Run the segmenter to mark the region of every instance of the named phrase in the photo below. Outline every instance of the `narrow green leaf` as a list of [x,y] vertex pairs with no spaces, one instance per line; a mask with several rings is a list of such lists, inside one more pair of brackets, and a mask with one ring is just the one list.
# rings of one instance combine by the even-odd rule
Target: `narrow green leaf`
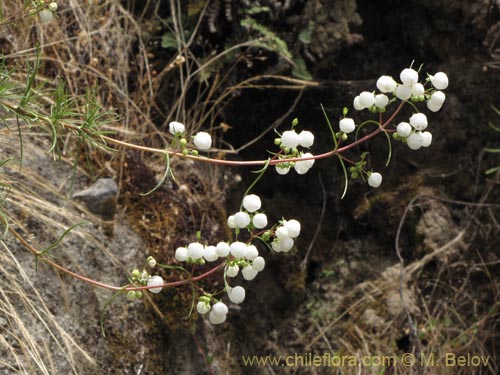
[[139,195],[144,196],[146,196],[154,192],[161,186],[162,186],[165,181],[169,175],[171,176],[174,181],[176,179],[175,178],[172,171],[171,172],[170,163],[170,157],[168,153],[165,153],[165,160],[166,166],[165,171],[162,177],[158,183],[153,189],[146,193],[142,193]]

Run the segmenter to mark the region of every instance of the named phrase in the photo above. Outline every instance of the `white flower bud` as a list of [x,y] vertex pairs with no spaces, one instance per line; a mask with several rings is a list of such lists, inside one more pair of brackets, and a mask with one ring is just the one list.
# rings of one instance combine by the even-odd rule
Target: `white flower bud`
[[228,292],[228,296],[232,303],[239,304],[243,302],[245,298],[246,293],[244,288],[240,286],[235,286],[237,287],[230,288]]
[[410,87],[414,85],[418,82],[418,72],[413,69],[409,68],[405,68],[400,74],[400,78],[402,83],[406,86]]
[[340,120],[339,125],[341,131],[345,133],[350,133],[354,131],[355,129],[355,124],[353,119],[349,118],[344,118]]
[[234,222],[237,228],[245,228],[250,224],[251,220],[250,215],[246,212],[240,211],[234,215]]
[[299,144],[299,137],[297,133],[293,130],[288,130],[283,133],[281,139],[281,144],[285,147],[292,149],[297,147]]
[[400,122],[397,126],[397,134],[402,137],[407,137],[411,134],[412,130],[412,128],[410,124],[406,122]]
[[308,148],[312,146],[314,142],[314,136],[312,132],[305,130],[304,130],[300,132],[298,136],[299,138],[299,144],[300,146]]
[[427,108],[432,112],[437,112],[441,109],[442,105],[438,105],[434,103],[429,100],[426,104]]
[[276,228],[275,234],[276,238],[277,238],[280,240],[284,238],[289,236],[288,231],[284,226],[278,226],[280,227]]
[[[155,275],[157,276],[150,277],[148,280],[147,285],[148,287],[161,285],[164,284],[163,278],[161,276]],[[148,289],[150,292],[155,294],[160,293],[163,288],[164,287],[156,287],[158,288],[154,288]]]
[[294,244],[294,240],[290,237],[286,237],[282,239],[279,239],[279,245],[281,252],[288,252],[293,248]]
[[426,115],[422,113],[415,113],[410,117],[409,122],[416,130],[424,130],[428,125],[428,123]]
[[214,246],[206,246],[204,250],[203,257],[206,261],[211,262],[215,261],[218,259],[218,255],[216,251],[216,247]]
[[172,135],[185,133],[184,132],[185,130],[185,125],[179,122],[173,121],[169,123],[169,131]]
[[416,83],[412,88],[411,91],[412,96],[418,97],[424,95],[425,91],[425,90],[424,86],[420,83]]
[[374,188],[378,188],[381,184],[382,180],[382,176],[381,174],[377,172],[372,172],[368,178],[368,185]]
[[207,302],[201,301],[199,301],[196,307],[199,314],[203,315],[209,312],[210,310],[210,306]]
[[435,91],[431,96],[428,101],[429,102],[431,102],[433,106],[438,107],[438,106],[441,107],[445,101],[446,97],[446,95],[441,91]]
[[410,98],[411,96],[411,87],[406,86],[402,85],[398,85],[395,93],[398,98],[402,100],[406,100]]
[[250,281],[254,279],[257,276],[258,272],[249,265],[243,268],[241,272],[242,272],[242,275],[245,280]]
[[243,258],[246,256],[247,249],[247,245],[246,244],[242,242],[236,241],[237,242],[233,242],[230,246],[230,251],[232,256],[238,259]]
[[[297,173],[301,175],[307,173],[307,172],[314,164],[315,160],[314,159],[310,159],[308,160],[300,161],[296,161],[294,165],[294,168]],[[306,153],[299,156],[302,158],[306,158],[315,156],[310,153]]]
[[374,103],[375,101],[374,94],[371,92],[363,91],[359,96],[359,104],[365,108],[371,107]]
[[265,260],[263,257],[259,256],[255,258],[252,263],[252,268],[257,271],[260,272],[265,268]]
[[213,311],[214,315],[220,316],[224,316],[227,315],[228,311],[228,308],[226,304],[220,301],[213,305],[211,311]]
[[384,94],[379,94],[375,96],[375,101],[374,103],[376,107],[381,108],[385,108],[389,102],[389,98]]
[[53,18],[53,14],[51,10],[47,9],[43,9],[38,13],[39,17],[41,23],[46,23],[50,22]]
[[407,144],[411,150],[417,150],[422,147],[423,141],[423,140],[422,136],[420,132],[413,132],[407,139]]
[[389,76],[381,76],[377,81],[376,85],[379,90],[383,93],[391,93],[396,89],[397,85],[396,81],[391,77]]
[[232,229],[238,228],[237,227],[235,221],[235,215],[230,215],[228,218],[227,223],[228,227]]
[[363,110],[364,108],[360,103],[360,99],[359,95],[355,97],[353,101],[353,106],[355,110]]
[[216,246],[216,252],[219,257],[226,257],[229,255],[230,251],[230,247],[228,243],[224,242],[219,242]]
[[201,259],[204,253],[204,247],[201,243],[195,242],[194,243],[190,243],[187,248],[187,257],[193,259]]
[[58,4],[55,2],[51,2],[50,4],[49,2],[48,8],[50,11],[55,12],[58,8]]
[[275,165],[276,172],[281,175],[285,175],[290,171],[290,167],[288,165],[287,167],[283,166],[283,163],[280,163]]
[[443,90],[447,88],[449,83],[448,78],[446,74],[442,72],[437,72],[434,76],[430,76],[430,80],[432,84],[435,88],[439,90]]
[[300,222],[294,219],[292,219],[284,222],[284,226],[287,230],[288,234],[289,237],[294,238],[298,237],[300,233],[301,227],[301,226]]
[[219,315],[215,314],[213,310],[211,310],[208,317],[211,324],[216,325],[224,323],[226,320],[226,315]]
[[252,222],[256,229],[261,229],[266,227],[268,223],[268,220],[266,214],[262,213],[258,213],[253,217]]
[[429,147],[432,142],[432,135],[430,132],[426,131],[424,132],[423,132],[421,136],[422,138],[422,147]]
[[193,142],[197,148],[197,149],[202,150],[207,150],[211,148],[212,143],[212,139],[210,134],[205,132],[198,132],[195,136],[193,140]]
[[239,271],[239,267],[236,265],[231,265],[233,266],[228,266],[226,270],[226,276],[229,277],[235,277],[237,276]]
[[245,258],[249,260],[252,260],[256,258],[259,254],[257,249],[255,245],[252,244],[247,246],[246,251]]
[[254,194],[248,194],[250,195],[246,195],[243,199],[243,206],[247,211],[252,213],[260,209],[261,207],[261,201],[260,197]]

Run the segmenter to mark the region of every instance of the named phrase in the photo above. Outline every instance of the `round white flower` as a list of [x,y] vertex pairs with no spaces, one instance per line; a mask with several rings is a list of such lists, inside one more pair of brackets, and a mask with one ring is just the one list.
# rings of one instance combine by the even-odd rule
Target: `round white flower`
[[381,184],[382,180],[382,176],[381,174],[377,172],[372,172],[368,178],[368,185],[374,188],[378,188]]
[[204,250],[203,258],[207,261],[210,262],[216,261],[218,259],[218,255],[216,251],[216,247],[214,246],[206,246]]
[[281,139],[281,144],[286,147],[291,149],[296,148],[299,144],[299,137],[297,133],[293,130],[288,130],[283,133]]
[[260,229],[267,227],[268,221],[266,214],[262,213],[258,213],[252,218],[252,222],[255,228]]
[[228,311],[228,309],[227,305],[223,302],[219,301],[213,305],[211,310],[214,314],[215,315],[219,316],[223,316],[227,315]]
[[400,74],[400,78],[402,83],[406,86],[410,87],[414,85],[418,82],[418,72],[413,69],[409,68],[405,68]]
[[353,119],[349,118],[344,118],[340,120],[339,125],[341,131],[345,133],[350,133],[354,131],[355,129],[355,124]]
[[258,272],[261,272],[265,267],[265,260],[263,257],[259,256],[255,258],[252,263],[252,268]]
[[285,226],[278,226],[280,227],[276,228],[275,233],[276,238],[280,239],[280,240],[284,238],[289,236],[288,231]]
[[375,96],[375,101],[374,103],[376,107],[381,108],[385,108],[389,102],[389,98],[384,94],[379,94]]
[[293,248],[294,244],[294,240],[290,237],[284,237],[286,238],[279,239],[279,245],[281,252],[287,252],[291,250]]
[[425,90],[424,86],[420,83],[417,83],[412,87],[411,92],[412,96],[414,96],[418,97],[424,95],[425,91]]
[[50,22],[53,18],[53,14],[51,10],[47,9],[43,9],[38,13],[39,17],[41,23],[46,23]]
[[239,271],[239,267],[236,265],[231,265],[233,266],[228,266],[226,272],[226,276],[229,277],[235,277],[237,276]]
[[230,249],[231,255],[238,259],[243,258],[246,256],[247,249],[247,245],[246,244],[242,242],[236,241],[237,242],[233,242],[230,246]]
[[216,246],[216,252],[219,257],[226,257],[229,255],[230,251],[230,247],[228,243],[224,242],[219,242]]
[[[151,276],[148,280],[147,285],[149,287],[154,286],[158,286],[164,284],[164,281],[162,277],[157,275],[152,277]],[[147,289],[152,293],[156,293],[154,294],[160,293],[163,288],[164,287],[159,287],[155,288]]]
[[49,2],[48,8],[50,11],[55,12],[58,8],[58,4],[55,2],[51,2],[50,4]]
[[355,97],[353,101],[353,106],[355,110],[363,110],[364,108],[360,103],[359,99],[360,99],[359,95]]
[[441,91],[435,91],[431,96],[428,101],[429,102],[431,102],[433,106],[439,107],[442,106],[445,101],[446,97],[446,95]]
[[370,106],[374,105],[375,99],[374,94],[371,92],[363,91],[359,96],[359,104],[365,108],[372,107]]
[[237,228],[245,228],[250,224],[251,220],[250,215],[246,212],[240,211],[234,215],[234,222]]
[[[307,173],[308,170],[314,165],[315,161],[314,159],[310,159],[308,160],[300,161],[296,161],[294,165],[294,168],[297,173],[301,175]],[[315,156],[310,153],[306,153],[299,156],[302,158],[306,158]]]
[[300,222],[294,219],[292,219],[284,222],[283,226],[287,229],[288,235],[289,237],[294,238],[298,237],[300,233],[301,227],[301,226]]
[[432,84],[435,88],[439,90],[443,90],[447,88],[449,83],[448,78],[446,74],[442,72],[439,72],[434,75],[429,77]]
[[175,254],[175,259],[180,262],[186,261],[188,256],[187,255],[187,248],[185,247],[180,247],[176,249]]
[[213,310],[211,310],[208,317],[211,324],[216,325],[224,323],[226,320],[226,315],[216,315]]
[[260,209],[261,207],[261,201],[260,197],[254,194],[248,194],[250,195],[246,195],[243,199],[243,206],[248,212],[252,212],[252,213]]
[[283,175],[287,174],[290,170],[290,167],[288,166],[283,166],[284,163],[280,163],[275,165],[275,168],[278,174]]
[[254,279],[257,276],[258,272],[249,265],[248,265],[244,267],[241,272],[244,279],[248,281],[250,281]]
[[237,228],[235,221],[235,215],[230,215],[228,218],[227,223],[228,227],[233,229]]
[[428,125],[428,123],[426,115],[422,113],[415,113],[410,117],[409,122],[416,130],[424,130]]
[[228,292],[228,296],[232,303],[239,304],[243,302],[245,298],[245,290],[244,288],[240,286],[235,286],[237,287],[230,288]]
[[185,130],[185,125],[179,122],[173,121],[169,123],[169,131],[172,135],[185,133],[184,132]]
[[201,243],[195,242],[194,243],[190,243],[187,248],[187,254],[188,258],[195,259],[201,259],[204,253],[204,247]]
[[257,249],[256,246],[251,244],[247,246],[246,251],[245,258],[249,260],[252,260],[256,258],[259,254]]
[[421,134],[422,140],[422,147],[429,147],[432,142],[432,135],[430,132],[426,131]]
[[201,150],[207,150],[211,148],[212,143],[212,139],[210,134],[205,132],[200,132],[195,135],[193,142],[198,149]]
[[432,112],[437,112],[441,109],[442,105],[437,105],[434,103],[430,101],[427,101],[426,105],[428,109]]
[[422,136],[420,132],[413,132],[407,139],[407,144],[409,148],[413,150],[417,150],[422,147],[423,141],[423,140]]
[[406,122],[400,122],[397,126],[397,134],[402,137],[407,137],[411,134],[412,130],[412,128],[410,124]]
[[411,96],[411,87],[406,86],[402,85],[398,85],[396,89],[395,93],[398,98],[402,100],[406,100],[410,98]]
[[196,307],[199,314],[203,315],[209,312],[210,310],[210,306],[207,302],[201,301],[199,301]]
[[392,77],[388,76],[381,76],[377,81],[376,85],[379,90],[383,93],[392,93],[396,88],[397,84],[395,80]]
[[305,130],[304,130],[300,132],[298,136],[299,140],[299,144],[300,146],[308,148],[312,146],[314,142],[314,136],[312,132]]

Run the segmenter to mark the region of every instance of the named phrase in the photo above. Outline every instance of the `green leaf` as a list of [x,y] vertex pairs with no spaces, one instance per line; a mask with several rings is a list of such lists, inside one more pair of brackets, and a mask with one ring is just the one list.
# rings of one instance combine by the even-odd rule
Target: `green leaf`
[[161,47],[167,49],[172,49],[177,50],[178,47],[177,40],[175,35],[171,33],[167,33],[162,36]]
[[485,174],[488,175],[496,173],[498,171],[500,171],[500,165],[499,167],[495,167],[487,170],[486,172],[485,170]]
[[300,79],[306,80],[309,81],[313,79],[312,75],[311,75],[307,69],[306,63],[305,62],[302,57],[297,57],[293,59],[293,62],[294,66],[292,70],[292,75]]

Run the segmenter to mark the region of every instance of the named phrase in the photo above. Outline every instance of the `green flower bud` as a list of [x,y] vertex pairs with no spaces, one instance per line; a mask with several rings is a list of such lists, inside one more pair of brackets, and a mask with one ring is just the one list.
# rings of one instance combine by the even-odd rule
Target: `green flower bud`
[[143,295],[142,291],[138,290],[136,291],[135,292],[135,298],[137,299],[141,299]]
[[348,138],[347,134],[345,133],[343,133],[341,139],[344,141],[346,141]]
[[299,122],[298,118],[294,118],[292,121],[292,128],[298,125]]
[[141,273],[138,269],[134,269],[132,272],[132,278],[135,279],[139,279],[141,277]]
[[180,144],[183,148],[186,147],[187,143],[187,140],[185,138],[181,138],[179,141]]
[[282,145],[281,144],[281,138],[275,138],[274,140],[274,144],[278,146]]
[[183,149],[182,152],[183,155],[186,156],[189,154],[189,150],[187,149]]
[[192,150],[191,153],[193,156],[198,156],[199,155],[198,150]]
[[136,299],[136,295],[135,291],[128,291],[127,294],[127,300],[132,301]]

